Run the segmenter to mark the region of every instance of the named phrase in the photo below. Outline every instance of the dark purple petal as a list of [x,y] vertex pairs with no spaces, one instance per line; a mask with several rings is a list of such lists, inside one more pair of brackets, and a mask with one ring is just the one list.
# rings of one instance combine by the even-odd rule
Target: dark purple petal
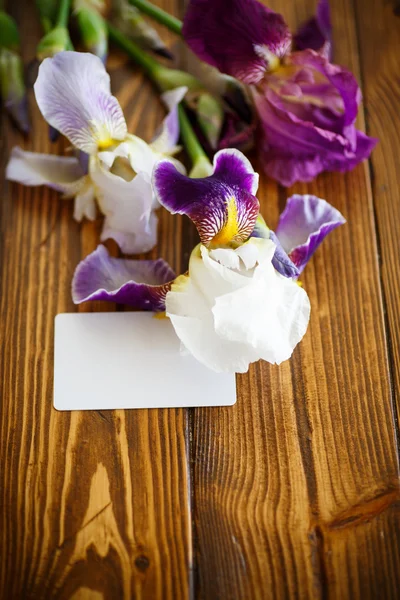
[[298,50],[311,49],[319,52],[325,56],[330,60],[332,59],[332,28],[330,14],[329,0],[319,0],[317,7],[316,15],[300,27],[298,31],[293,37],[295,45]]
[[255,133],[257,125],[257,120],[255,114],[251,123],[242,120],[234,113],[229,112],[225,114],[225,119],[218,145],[218,149],[236,148],[243,152],[247,152],[253,148],[255,140]]
[[276,235],[285,251],[301,272],[315,251],[329,233],[340,225],[346,222],[340,212],[324,200],[312,195],[293,195],[288,199],[286,207],[280,218],[276,232]]
[[142,310],[148,310],[161,312],[165,310],[165,298],[176,275],[167,263],[162,258],[154,261],[146,260],[131,260],[114,258],[110,256],[107,250],[103,245],[99,245],[97,249],[83,260],[78,266],[75,272],[72,284],[72,297],[75,304],[91,300],[104,300],[129,305]]
[[258,200],[254,195],[258,186],[258,176],[254,171],[249,161],[237,149],[220,150],[214,157],[214,173],[209,177],[198,179],[192,179],[181,174],[171,162],[165,160],[159,162],[154,171],[153,178],[153,185],[160,203],[173,214],[185,214],[194,222],[198,230],[202,243],[207,245],[211,242],[220,245],[228,244],[232,241],[240,242],[246,240],[253,231],[259,208]]
[[257,191],[259,183],[259,176],[254,170],[249,160],[240,152],[234,149],[226,149],[215,154],[214,159],[214,170],[213,177],[228,185],[233,187],[237,186],[250,194],[254,195]]
[[191,0],[184,19],[183,34],[188,45],[199,58],[217,68],[222,72],[233,76],[247,83],[256,83],[261,80],[266,70],[277,63],[277,58],[281,57],[288,51],[291,41],[291,35],[282,16],[272,11],[255,0]]

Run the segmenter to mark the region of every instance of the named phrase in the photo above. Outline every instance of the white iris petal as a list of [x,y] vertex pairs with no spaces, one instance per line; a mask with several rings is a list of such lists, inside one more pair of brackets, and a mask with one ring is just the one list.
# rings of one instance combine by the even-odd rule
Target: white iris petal
[[184,346],[202,363],[216,371],[246,372],[250,363],[263,359],[278,364],[290,357],[295,347],[305,334],[309,322],[310,306],[307,294],[295,281],[281,276],[272,265],[275,246],[272,241],[254,238],[236,249],[224,248],[209,250],[203,246],[197,247],[192,254],[189,267],[189,276],[180,277],[173,285],[166,298],[167,314]]

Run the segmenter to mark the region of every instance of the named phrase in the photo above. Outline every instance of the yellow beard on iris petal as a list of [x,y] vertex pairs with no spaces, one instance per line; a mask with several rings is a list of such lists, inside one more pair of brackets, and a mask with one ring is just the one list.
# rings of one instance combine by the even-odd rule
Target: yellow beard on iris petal
[[227,206],[227,218],[223,227],[213,239],[211,244],[221,246],[226,245],[233,241],[237,235],[239,231],[238,216],[238,212],[236,203],[236,199],[232,196],[228,201]]

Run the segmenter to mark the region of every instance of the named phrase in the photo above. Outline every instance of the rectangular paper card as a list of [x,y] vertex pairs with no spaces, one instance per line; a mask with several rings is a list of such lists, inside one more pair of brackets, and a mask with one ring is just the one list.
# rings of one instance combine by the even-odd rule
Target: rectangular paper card
[[149,312],[120,312],[102,313],[79,313],[57,315],[55,322],[54,405],[57,410],[81,410],[147,408],[218,406],[230,406],[236,402],[236,390],[235,375],[215,373],[198,362],[190,355],[181,355],[180,344],[169,319],[157,319]]

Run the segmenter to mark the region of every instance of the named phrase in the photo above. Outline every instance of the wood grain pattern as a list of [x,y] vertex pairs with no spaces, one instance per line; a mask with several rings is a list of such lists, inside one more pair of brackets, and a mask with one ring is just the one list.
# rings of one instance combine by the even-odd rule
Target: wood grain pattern
[[397,158],[400,141],[400,118],[398,109],[400,102],[399,59],[398,52],[400,41],[400,12],[398,3],[371,0],[366,12],[362,2],[356,1],[356,18],[360,50],[362,57],[361,70],[365,100],[367,107],[367,129],[369,134],[379,138],[379,143],[371,158],[371,178],[377,227],[381,274],[387,321],[391,342],[391,368],[395,383],[394,388],[397,404],[397,419],[400,412],[400,339],[399,335],[400,305],[398,301],[400,290],[400,277],[397,258],[400,254],[400,241],[398,233],[398,225],[400,221],[400,177]]
[[[249,374],[238,378],[239,392],[237,405],[232,409],[220,409],[217,419],[211,410],[196,410],[192,428],[194,443],[194,543],[198,566],[197,591],[201,598],[318,597],[350,598],[367,597],[396,597],[395,590],[400,590],[398,574],[387,566],[398,564],[400,556],[391,525],[399,522],[398,504],[399,498],[398,469],[384,331],[370,180],[368,166],[362,165],[348,175],[324,174],[311,184],[296,186],[287,193],[263,179],[259,195],[265,217],[273,226],[290,192],[314,193],[334,204],[348,219],[348,224],[333,234],[306,269],[303,280],[312,302],[311,326],[305,339],[296,350],[290,363],[277,368],[262,363],[252,368]],[[332,2],[334,29],[337,33],[336,60],[358,75],[360,70],[353,7],[348,1]],[[297,3],[278,1],[268,5],[281,11],[293,27],[312,13],[314,3],[305,0]],[[391,541],[384,552],[379,551],[381,535]],[[387,574],[388,581],[382,586],[383,573]],[[376,596],[379,589],[388,595]],[[374,518],[383,511],[384,518]],[[362,112],[359,126],[364,125]]]
[[[164,599],[246,600],[268,598],[394,599],[400,597],[400,497],[394,400],[400,398],[399,341],[399,271],[393,257],[398,257],[399,184],[395,161],[399,148],[397,103],[399,99],[397,46],[400,38],[399,22],[387,1],[336,0],[332,5],[336,62],[348,66],[364,84],[366,121],[361,110],[358,124],[382,139],[369,164],[361,165],[350,174],[324,174],[314,182],[287,191],[261,176],[260,198],[264,215],[273,227],[290,192],[314,193],[332,202],[349,221],[328,238],[302,277],[313,307],[309,331],[291,361],[276,368],[261,362],[238,378],[238,402],[234,408],[59,413],[52,408],[53,322],[56,313],[76,310],[70,298],[70,283],[76,263],[97,246],[102,221],[77,225],[72,219],[72,206],[50,190],[25,188],[1,182],[0,297],[1,348],[0,379],[0,599],[71,599],[75,600]],[[164,112],[152,87],[123,54],[114,51],[109,60],[113,89],[124,108],[130,131],[150,140]],[[149,257],[163,256],[178,271],[184,270],[197,237],[188,220],[160,212],[160,241]],[[11,147],[17,143],[37,152],[65,152],[66,144],[61,141],[50,149],[46,127],[30,97],[35,133],[25,143],[2,118],[0,160],[4,168]],[[40,31],[31,1],[20,0],[11,6],[23,28],[25,60],[31,59]],[[315,0],[271,0],[267,5],[283,13],[293,28],[313,13]],[[181,17],[184,3],[177,0],[158,0],[161,6]],[[112,310],[114,306],[90,302],[78,310]],[[158,28],[169,44],[176,38]]]
[[[76,310],[71,300],[70,287],[74,266],[98,244],[101,221],[79,225],[72,220],[72,205],[47,189],[30,189],[12,184],[2,187],[1,222],[2,279],[1,284],[1,384],[0,591],[1,599],[60,598],[188,598],[190,589],[191,535],[187,448],[187,414],[184,410],[136,411],[100,411],[88,413],[59,413],[52,408],[53,324],[56,313]],[[149,141],[164,112],[152,88],[124,57],[116,54],[110,62],[113,85],[126,110],[130,127]],[[168,234],[163,240],[160,250],[177,268],[181,267],[181,221],[164,213],[161,218]],[[31,60],[40,31],[34,13],[34,2],[18,2],[17,12],[24,26],[23,34],[25,58]],[[31,96],[33,133],[24,146],[35,151],[63,152],[67,144],[62,142],[51,148],[47,140],[47,129]],[[12,146],[22,141],[3,119],[3,166]],[[110,305],[87,305],[82,310],[110,310]]]

